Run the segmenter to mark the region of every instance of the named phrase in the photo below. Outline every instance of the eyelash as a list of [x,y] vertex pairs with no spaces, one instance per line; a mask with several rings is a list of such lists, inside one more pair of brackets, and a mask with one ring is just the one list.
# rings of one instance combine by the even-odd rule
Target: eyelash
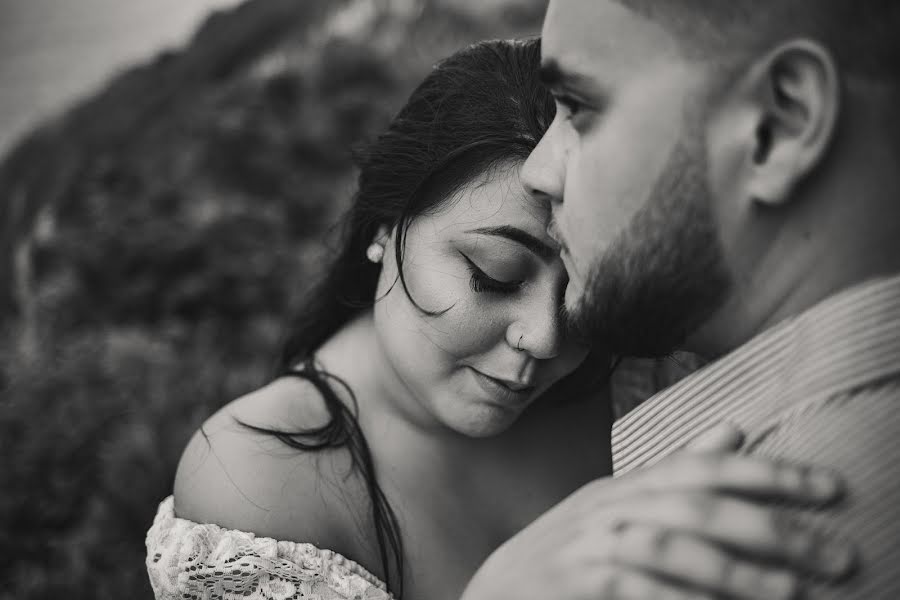
[[504,282],[498,281],[490,277],[481,270],[473,261],[463,254],[463,257],[466,261],[471,274],[470,281],[470,286],[473,291],[477,293],[485,292],[503,294],[510,294],[518,290],[523,283],[519,281],[509,282]]
[[583,104],[570,96],[564,95],[558,95],[556,98],[557,103],[566,110],[567,114],[565,118],[569,120],[576,116],[580,112],[583,107]]

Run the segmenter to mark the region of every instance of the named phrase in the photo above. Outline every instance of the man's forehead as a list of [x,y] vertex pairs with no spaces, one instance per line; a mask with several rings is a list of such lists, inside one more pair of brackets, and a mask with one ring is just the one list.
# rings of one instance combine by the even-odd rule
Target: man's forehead
[[542,54],[545,66],[552,66],[567,75],[576,74],[586,75],[601,69],[608,75],[614,75],[616,70],[633,68],[672,50],[678,50],[677,43],[667,31],[657,23],[613,0],[550,0],[542,31]]

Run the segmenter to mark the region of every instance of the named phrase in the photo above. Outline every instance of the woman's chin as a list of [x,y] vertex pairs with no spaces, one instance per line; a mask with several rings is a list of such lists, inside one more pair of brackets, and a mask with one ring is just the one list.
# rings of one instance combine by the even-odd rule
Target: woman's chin
[[444,415],[442,419],[444,425],[462,435],[473,438],[486,438],[498,435],[509,429],[521,415],[522,409],[514,408],[498,404],[480,401],[474,401],[463,407],[459,407],[450,415]]

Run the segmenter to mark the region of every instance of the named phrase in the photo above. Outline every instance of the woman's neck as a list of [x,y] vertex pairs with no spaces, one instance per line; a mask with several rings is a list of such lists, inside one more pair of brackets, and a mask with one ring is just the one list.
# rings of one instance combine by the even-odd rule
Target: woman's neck
[[[373,453],[380,463],[390,465],[392,469],[405,471],[412,478],[424,476],[421,470],[426,468],[430,476],[473,477],[482,464],[489,470],[488,463],[497,460],[508,460],[523,445],[535,445],[535,439],[522,440],[523,432],[533,420],[532,415],[524,416],[505,433],[487,438],[474,438],[462,435],[441,423],[417,400],[396,372],[377,337],[371,311],[367,311],[345,325],[323,345],[316,355],[317,364],[347,384],[352,392],[358,408],[358,420]],[[539,400],[534,407],[529,408],[528,413],[540,412],[546,420],[554,408],[542,406],[545,402]]]
[[352,392],[358,406],[360,424],[364,431],[373,427],[381,428],[387,423],[393,428],[392,435],[402,434],[407,429],[410,433],[420,431],[423,436],[430,438],[447,438],[460,437],[436,421],[418,401],[397,373],[378,338],[371,310],[362,313],[346,324],[325,342],[315,356],[316,362],[330,374],[337,377],[346,384]]
[[[399,518],[404,537],[416,550],[407,567],[413,592],[418,584],[429,590],[449,590],[461,587],[488,553],[538,515],[589,480],[609,473],[609,403],[604,391],[585,393],[583,398],[540,398],[504,433],[488,438],[466,437],[437,422],[399,382],[377,339],[371,314],[362,314],[337,332],[315,356],[322,367],[345,382],[353,392],[358,405],[358,419],[376,466],[378,480]],[[446,567],[449,561],[457,566],[451,573]]]

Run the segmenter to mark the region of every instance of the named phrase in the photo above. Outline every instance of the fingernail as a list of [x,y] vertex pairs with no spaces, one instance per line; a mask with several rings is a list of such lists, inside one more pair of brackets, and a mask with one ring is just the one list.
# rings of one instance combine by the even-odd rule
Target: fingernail
[[824,545],[821,549],[821,555],[827,567],[837,575],[842,575],[848,573],[854,565],[855,559],[855,555],[851,548],[831,542]]
[[777,573],[764,576],[762,583],[762,588],[768,596],[779,598],[786,598],[795,599],[801,597],[801,587],[798,579],[794,576],[788,573]]
[[841,490],[841,481],[836,475],[830,472],[818,470],[810,473],[810,483],[815,493],[821,496],[831,498],[837,496]]

